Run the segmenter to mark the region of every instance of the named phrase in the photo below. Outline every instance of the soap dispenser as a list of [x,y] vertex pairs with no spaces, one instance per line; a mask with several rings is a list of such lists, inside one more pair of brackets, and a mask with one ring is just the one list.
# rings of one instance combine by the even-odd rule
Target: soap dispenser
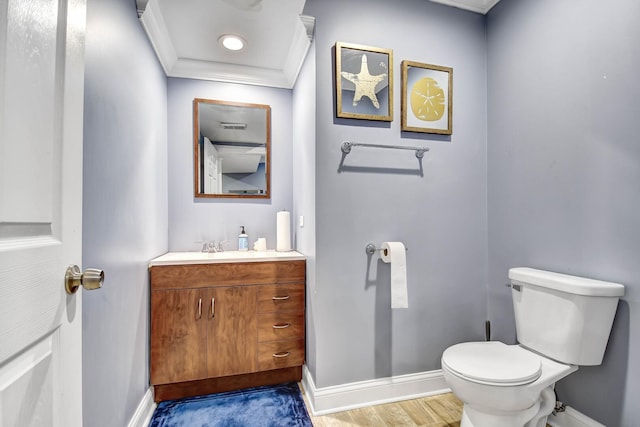
[[244,226],[241,226],[241,231],[239,235],[238,241],[238,245],[239,251],[248,251],[248,235],[246,234]]

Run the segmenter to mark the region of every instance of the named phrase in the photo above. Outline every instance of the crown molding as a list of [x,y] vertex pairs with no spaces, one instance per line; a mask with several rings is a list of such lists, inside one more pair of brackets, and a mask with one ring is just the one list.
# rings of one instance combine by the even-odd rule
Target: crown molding
[[145,0],[138,0],[138,2],[149,1],[145,6],[140,19],[166,75],[170,77],[188,78],[283,88],[291,89],[294,85],[311,44],[315,23],[315,18],[302,15],[296,25],[294,36],[292,40],[282,69],[267,68],[219,62],[211,62],[179,57],[170,38],[166,24],[157,2]]
[[291,88],[295,85],[295,82],[304,62],[307,53],[311,44],[311,39],[309,38],[307,28],[302,21],[298,21],[296,26],[295,33],[290,46],[287,58],[283,67],[283,75],[288,83],[288,87]]
[[225,63],[214,63],[203,61],[188,59],[178,59],[173,65],[170,70],[166,72],[167,76],[172,77],[186,78],[217,81],[231,83],[245,84],[283,88],[291,88],[292,84],[282,71],[272,69]]
[[313,39],[314,32],[315,28],[315,17],[310,16],[306,15],[300,15],[300,19],[304,26],[308,37],[311,42]]
[[474,12],[476,13],[485,14],[489,12],[493,6],[494,6],[501,0],[430,0],[430,1]]
[[159,9],[157,2],[149,2],[146,6],[140,19],[143,26],[162,66],[167,76],[170,76],[170,71],[178,60],[177,54],[169,36],[169,33],[162,15]]
[[136,0],[136,7],[139,19],[141,17],[144,11],[149,0]]

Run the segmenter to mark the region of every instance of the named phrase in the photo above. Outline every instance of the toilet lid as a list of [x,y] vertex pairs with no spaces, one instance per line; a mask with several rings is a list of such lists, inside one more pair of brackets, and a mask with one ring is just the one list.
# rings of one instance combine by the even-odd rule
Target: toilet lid
[[534,354],[516,345],[509,345],[499,342],[489,341],[491,342],[472,342],[457,344],[445,350],[442,357],[442,364],[455,374],[471,381],[487,384],[510,386],[527,384],[536,380],[541,374],[541,359]]

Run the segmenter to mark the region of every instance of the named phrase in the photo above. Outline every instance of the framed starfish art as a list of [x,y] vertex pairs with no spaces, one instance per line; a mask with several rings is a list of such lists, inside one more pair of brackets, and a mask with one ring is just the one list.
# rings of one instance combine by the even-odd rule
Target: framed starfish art
[[340,118],[348,118],[385,121],[393,121],[393,54],[392,50],[338,42],[335,46],[336,86],[336,115]]
[[405,131],[452,135],[453,81],[453,68],[410,61],[401,61],[402,71],[401,80],[402,84],[401,101],[401,130]]

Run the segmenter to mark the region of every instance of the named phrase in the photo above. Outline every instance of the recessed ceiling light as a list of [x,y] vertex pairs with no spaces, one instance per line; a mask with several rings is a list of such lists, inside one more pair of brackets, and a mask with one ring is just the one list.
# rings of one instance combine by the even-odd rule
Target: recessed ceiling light
[[219,39],[219,43],[224,47],[229,50],[236,51],[240,50],[244,48],[246,44],[245,40],[239,36],[235,35],[228,34],[226,35],[222,35]]

